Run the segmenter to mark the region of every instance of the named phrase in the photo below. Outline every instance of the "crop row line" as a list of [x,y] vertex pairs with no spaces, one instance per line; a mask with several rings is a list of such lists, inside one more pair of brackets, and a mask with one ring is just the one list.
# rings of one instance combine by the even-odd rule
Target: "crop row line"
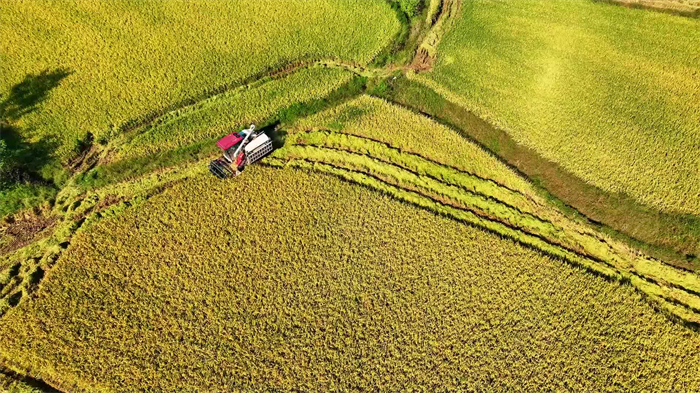
[[[398,171],[408,172],[413,178],[407,180],[413,184],[422,184],[432,191],[459,202],[463,206],[479,206],[479,210],[493,219],[497,219],[502,222],[508,221],[519,228],[529,227],[533,228],[532,234],[545,233],[546,237],[558,244],[565,246],[566,236],[562,236],[564,228],[550,220],[544,219],[531,211],[526,211],[514,206],[517,204],[524,205],[522,200],[514,199],[501,187],[491,187],[494,182],[481,182],[481,178],[464,172],[457,172],[458,176],[444,172],[445,167],[433,161],[424,159],[419,155],[408,153],[387,144],[375,142],[370,139],[347,134],[327,132],[301,132],[287,137],[286,144],[291,143],[324,148],[330,151],[344,152],[364,156],[369,160],[373,160],[393,167]],[[578,242],[568,239],[569,247],[592,257],[597,257],[587,252]],[[515,196],[522,198],[526,195],[516,192],[511,192]],[[341,157],[334,161],[346,161],[354,159]],[[588,237],[592,234],[580,233],[580,237]],[[292,147],[287,147],[288,155]],[[393,170],[389,167],[384,172]],[[603,240],[596,238],[596,243]],[[510,198],[512,203],[506,201]],[[381,172],[382,168],[376,168]]]
[[[266,161],[268,165],[280,167],[289,166],[316,170],[332,174],[339,175],[345,179],[381,191],[405,201],[438,213],[454,210],[456,214],[444,213],[463,222],[464,222],[506,237],[544,252],[549,255],[564,258],[565,254],[570,253],[582,258],[595,260],[584,255],[580,255],[573,251],[552,243],[540,236],[521,231],[515,227],[492,219],[487,216],[482,216],[467,208],[462,208],[420,191],[419,189],[388,182],[383,176],[366,172],[360,169],[351,167],[336,163],[330,163],[307,158],[300,157],[284,159],[273,158]],[[541,248],[509,234],[506,232],[516,232],[521,233],[527,237],[531,237],[534,243],[542,242],[549,246],[556,247],[559,252]],[[438,209],[433,209],[419,199],[426,199],[438,206]],[[597,261],[607,265],[611,269],[619,272],[616,268],[604,261]],[[504,228],[506,233],[494,229],[494,225]],[[360,179],[369,180],[368,182],[360,182],[354,175],[360,176]],[[393,188],[398,192],[391,192]],[[465,215],[472,219],[465,219]]]
[[[457,173],[477,179],[482,182],[486,183],[490,183],[497,187],[520,196],[527,199],[531,202],[540,205],[540,202],[528,195],[523,193],[518,190],[501,183],[493,179],[484,177],[472,172],[464,170],[454,165],[446,164],[425,156],[417,152],[397,147],[390,144],[382,140],[376,138],[351,134],[343,133],[343,135],[349,138],[356,138],[360,140],[368,141],[381,146],[386,149],[394,151],[404,155],[409,155]],[[313,130],[307,130],[300,132],[295,132],[295,134],[309,134],[322,133],[328,136],[338,133],[325,129],[317,129]],[[432,118],[428,114],[424,117]],[[485,152],[490,153],[487,149]]]
[[[700,318],[693,307],[677,299],[673,302],[665,298],[663,287],[634,271],[622,271],[607,262],[576,253],[539,237],[528,234],[497,221],[493,221],[477,215],[470,211],[457,208],[419,192],[388,183],[379,176],[366,173],[359,169],[347,168],[339,165],[316,161],[305,158],[284,159],[270,158],[265,161],[267,165],[278,167],[288,166],[318,171],[336,176],[348,181],[379,191],[403,201],[493,233],[560,260],[570,263],[607,280],[628,283],[641,293],[653,306],[657,307],[668,317],[696,330],[700,330]],[[639,279],[645,283],[646,290],[638,283]],[[675,308],[680,307],[688,312],[680,312]]]
[[333,146],[327,146],[310,143],[308,144],[301,144],[298,146],[310,146],[332,151],[351,154],[360,155],[407,172],[417,177],[425,177],[437,182],[440,182],[448,186],[452,186],[463,192],[476,196],[505,207],[508,209],[513,210],[524,216],[527,216],[544,224],[553,224],[549,220],[537,216],[518,207],[507,202],[503,201],[492,195],[471,189],[462,184],[454,183],[444,179],[439,178],[433,174],[420,172],[398,163],[393,162],[386,158],[373,156],[368,153],[364,153],[356,151],[349,147]]
[[[556,221],[542,219],[539,214],[551,214],[546,211],[537,210],[537,214],[528,214],[518,210],[508,209],[509,204],[503,200],[497,189],[480,192],[472,185],[465,187],[457,181],[457,185],[446,183],[439,169],[436,176],[431,176],[430,169],[415,161],[409,162],[399,150],[379,150],[369,142],[360,137],[342,134],[328,133],[301,133],[308,138],[296,138],[295,143],[317,146],[337,154],[325,154],[321,151],[310,150],[293,152],[294,147],[286,147],[287,155],[295,153],[304,157],[345,163],[352,162],[376,173],[393,173],[395,179],[402,179],[413,185],[418,185],[440,195],[470,206],[476,206],[491,217],[496,216],[502,222],[508,221],[513,225],[529,232],[541,235],[558,244],[566,239],[570,247],[599,260],[609,261],[612,266],[648,277],[656,277],[656,282],[662,282],[696,296],[700,296],[700,287],[695,276],[671,267],[664,267],[663,263],[650,258],[645,258],[622,248],[616,243],[609,243],[596,232],[583,231],[579,224],[568,222],[565,217],[558,217]],[[285,155],[285,149],[276,154]],[[484,195],[493,195],[493,200]],[[356,156],[365,157],[364,161]],[[384,167],[376,163],[388,165]],[[452,190],[450,186],[458,188]]]
[[[513,194],[513,197],[524,199],[528,202],[541,206],[540,202],[528,195],[492,179],[484,177],[472,172],[464,170],[452,165],[442,163],[418,153],[400,148],[375,138],[343,133],[338,133],[327,130],[309,130],[301,132],[296,132],[286,138],[293,139],[293,143],[328,148],[334,148],[358,154],[360,149],[371,150],[384,150],[380,153],[388,152],[392,158],[400,158],[402,162],[390,161],[378,155],[365,154],[377,160],[398,165],[404,169],[413,172],[418,175],[424,175],[445,183],[461,188],[466,191],[492,198],[523,214],[534,215],[530,212],[526,211],[519,207],[502,199],[498,199],[495,195],[482,192],[470,188],[451,177],[466,177],[470,180],[486,185],[490,188],[494,187],[507,194]],[[346,139],[351,143],[345,145],[343,140],[338,141],[331,139],[339,136]],[[403,156],[407,156],[413,159],[413,168],[409,167],[409,160],[405,160]],[[550,222],[550,220],[537,217],[544,222]],[[437,170],[431,170],[430,166],[434,166]],[[357,144],[362,148],[353,148]],[[447,174],[441,173],[445,171],[452,172]]]

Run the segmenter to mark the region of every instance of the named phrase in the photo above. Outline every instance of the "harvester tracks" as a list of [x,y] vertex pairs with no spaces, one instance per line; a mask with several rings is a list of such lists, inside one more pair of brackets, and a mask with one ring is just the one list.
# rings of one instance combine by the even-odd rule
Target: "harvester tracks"
[[[403,184],[389,176],[336,162],[328,162],[301,157],[268,158],[262,163],[276,166],[287,165],[320,171],[385,193],[397,199],[496,234],[560,260],[564,261],[608,280],[628,283],[646,297],[652,306],[671,318],[696,330],[700,330],[700,308],[689,303],[688,299],[700,303],[700,292],[660,278],[651,277],[589,253],[580,245],[570,245],[512,224],[502,218],[438,192]],[[262,71],[244,80],[215,87],[193,98],[127,121],[118,128],[122,135],[100,151],[95,152],[100,158],[92,164],[110,163],[113,150],[160,121],[164,121],[177,112],[187,111],[209,100],[214,100],[225,94],[231,94],[261,85],[309,67],[339,68],[363,77],[386,78],[399,69],[370,67],[336,60],[301,59],[297,61],[278,65]],[[359,153],[348,147],[307,144],[316,148],[362,156],[418,177],[422,176],[449,187],[455,187],[463,194],[470,194],[543,223],[555,225],[549,218],[539,216],[514,204],[448,179],[419,171],[386,158]],[[400,70],[405,71],[424,71],[431,69],[435,58],[437,45],[449,23],[459,10],[460,0],[445,0],[427,38],[420,46],[411,64]],[[534,204],[541,205],[539,201],[526,194],[498,182],[396,147],[382,141],[369,138],[363,138],[395,151],[494,186],[507,193],[516,194]],[[96,208],[83,215],[76,223],[73,234],[102,215],[102,210]],[[59,252],[52,257],[52,265],[70,244],[70,238],[61,242]],[[130,201],[139,197],[133,196],[129,199],[118,202],[124,209],[136,204]],[[664,287],[675,289],[687,295],[685,301],[673,296],[673,291]],[[147,198],[161,191],[173,183],[152,188]],[[124,180],[118,184],[140,181],[139,177]],[[188,166],[201,166],[207,159]],[[674,307],[687,311],[687,315],[679,313]],[[172,168],[165,168],[157,172],[167,172]],[[31,287],[32,292],[38,288],[38,284]],[[581,236],[590,236],[584,231]],[[70,215],[65,221],[71,221]]]
[[[666,266],[664,271],[653,267],[664,263],[647,257],[641,266],[636,259],[644,257],[623,253],[594,232],[575,227],[569,230],[578,236],[588,238],[590,242],[600,242],[604,247],[591,249],[570,239],[564,233],[567,228],[557,228],[557,222],[517,209],[493,195],[478,193],[469,187],[445,181],[437,176],[419,171],[399,161],[386,157],[377,157],[362,149],[314,140],[306,145],[303,137],[295,140],[293,133],[287,146],[267,161],[270,165],[299,167],[325,172],[388,194],[401,200],[498,234],[554,257],[564,260],[608,279],[629,283],[668,316],[696,329],[700,327],[700,291],[693,289],[700,285],[696,275]],[[543,233],[523,227],[508,219],[518,216],[499,215],[468,202],[480,198],[494,205],[553,226],[565,235],[559,238],[551,236],[559,232]],[[379,141],[350,134],[349,138],[363,139],[367,142],[380,144],[396,153],[410,155],[415,159],[430,160]],[[441,192],[440,188],[426,187],[421,178],[439,183],[452,192]],[[310,131],[322,136],[333,135],[331,131]],[[454,195],[455,189],[466,196]],[[506,192],[518,192],[503,187]],[[367,160],[362,164],[358,160]],[[643,266],[651,264],[652,268]]]

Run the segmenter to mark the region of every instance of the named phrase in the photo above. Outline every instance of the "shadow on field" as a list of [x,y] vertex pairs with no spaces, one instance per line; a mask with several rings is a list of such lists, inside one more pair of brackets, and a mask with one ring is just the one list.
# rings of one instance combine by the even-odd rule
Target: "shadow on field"
[[43,166],[52,160],[52,153],[57,148],[58,144],[55,138],[47,136],[36,142],[28,142],[25,137],[17,128],[6,123],[0,121],[0,139],[4,144],[4,151],[0,150],[0,161],[2,161],[0,175],[0,182],[45,182],[38,173]]
[[259,129],[260,131],[266,134],[272,141],[274,150],[275,149],[281,148],[285,143],[287,132],[279,128],[280,126],[280,121],[276,121]]
[[53,71],[45,70],[38,74],[28,74],[23,81],[12,87],[8,96],[0,102],[0,119],[10,122],[18,120],[23,116],[36,110],[38,106],[47,98],[49,92],[60,84],[61,80],[72,74],[72,71],[60,68]]
[[6,183],[11,182],[34,181],[41,180],[37,173],[43,165],[51,161],[51,155],[58,145],[54,137],[46,136],[35,142],[29,142],[26,137],[34,132],[30,129],[20,130],[15,123],[24,116],[37,110],[46,99],[50,91],[57,87],[63,79],[73,73],[63,68],[51,71],[45,70],[38,74],[28,74],[23,81],[12,87],[8,95],[4,97],[0,96],[0,181]]

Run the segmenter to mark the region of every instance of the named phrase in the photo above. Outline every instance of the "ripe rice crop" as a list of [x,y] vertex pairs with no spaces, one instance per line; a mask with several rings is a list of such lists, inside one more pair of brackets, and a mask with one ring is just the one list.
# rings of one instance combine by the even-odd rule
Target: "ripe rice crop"
[[344,1],[318,0],[259,1],[255,0],[219,1],[110,2],[41,0],[4,2],[0,16],[0,75],[0,94],[6,99],[14,87],[44,89],[18,99],[15,123],[28,138],[58,138],[57,154],[64,160],[69,159],[89,131],[99,140],[111,129],[117,128],[127,121],[201,95],[214,88],[242,81],[247,78],[298,60],[330,58],[366,64],[387,45],[400,25],[387,2],[359,0]]
[[323,97],[346,82],[352,77],[352,73],[336,68],[309,68],[303,69],[283,78],[273,80],[221,94],[187,108],[174,111],[160,118],[154,123],[135,131],[139,134],[126,144],[120,147],[119,151],[115,156],[115,160],[142,156],[185,146],[211,138],[222,136],[250,123],[264,120],[290,104]]
[[416,78],[452,101],[465,107],[510,133],[515,140],[532,148],[588,182],[610,192],[627,194],[639,201],[666,212],[700,214],[700,121],[700,44],[700,20],[585,1],[501,1],[481,0],[464,2],[461,16],[438,46],[438,58],[433,73],[419,74]]
[[[471,153],[470,173],[426,157],[426,153],[435,154],[435,140],[440,145],[443,135],[450,136],[451,130],[442,127],[442,133],[432,134],[431,121],[400,107],[365,96],[344,104],[345,108],[333,108],[299,122],[286,138],[284,147],[274,152],[272,156],[283,161],[270,163],[311,169],[333,174],[456,219],[490,230],[592,270],[613,279],[627,281],[646,294],[657,307],[689,322],[700,323],[700,278],[695,273],[679,269],[642,254],[637,250],[611,238],[586,222],[564,215],[557,207],[536,196],[530,187],[523,192],[479,175],[484,173],[483,169],[500,168],[499,176],[503,179],[523,180],[493,157],[481,152],[479,147],[466,140],[453,140],[450,152]],[[399,131],[401,136],[368,125],[381,118],[401,118],[403,121],[386,121],[384,128]],[[319,129],[322,124],[337,131],[302,131]],[[411,132],[401,130],[421,130],[421,135],[411,138]],[[352,133],[367,135],[362,138]],[[395,147],[391,141],[399,141]]]
[[340,130],[344,133],[378,140],[412,153],[467,171],[525,193],[535,195],[528,183],[503,164],[497,161],[489,154],[450,129],[422,116],[388,103],[381,99],[368,96],[361,96],[354,100],[300,120],[292,128],[290,132],[321,129]]
[[69,390],[107,391],[156,389],[165,391],[302,390],[308,391],[505,390],[692,390],[700,384],[700,336],[653,311],[631,287],[606,281],[507,240],[329,176],[298,170],[251,167],[235,181],[223,182],[208,176],[196,176],[113,218],[105,219],[78,233],[37,292],[37,298],[9,311],[0,321],[0,352],[17,366]]

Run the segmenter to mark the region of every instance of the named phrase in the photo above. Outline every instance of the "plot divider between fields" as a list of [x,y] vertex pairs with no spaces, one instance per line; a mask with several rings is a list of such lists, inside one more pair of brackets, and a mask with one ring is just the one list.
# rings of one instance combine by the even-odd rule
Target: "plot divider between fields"
[[[663,296],[647,293],[632,283],[622,271],[605,261],[579,254],[574,251],[568,250],[539,237],[524,233],[518,229],[513,229],[497,221],[492,221],[475,215],[476,218],[498,225],[540,241],[555,250],[548,250],[524,240],[513,234],[506,234],[494,228],[461,217],[456,213],[452,213],[451,209],[465,213],[474,214],[471,210],[463,210],[408,189],[403,189],[386,182],[380,177],[357,170],[331,164],[300,158],[288,160],[273,158],[262,164],[275,167],[289,166],[316,170],[331,174],[344,180],[364,186],[371,189],[385,192],[389,195],[411,204],[457,220],[509,239],[529,248],[584,269],[590,273],[613,282],[627,283],[632,286],[640,293],[656,308],[669,318],[680,323],[693,330],[700,331],[700,319],[695,312],[694,308],[677,300],[673,301],[668,300]],[[664,303],[672,303],[692,312],[692,319],[687,319],[669,309]],[[625,271],[628,274],[658,287],[658,283],[633,271]],[[359,182],[353,176],[360,176],[372,181],[382,183],[383,187],[373,186],[365,182]],[[436,210],[418,201],[415,197],[428,199],[432,203],[443,209]],[[415,196],[413,198],[400,196],[401,191]],[[390,189],[397,189],[398,193],[384,190],[384,186]],[[601,272],[602,267],[595,267],[599,262],[606,266]],[[686,292],[685,288],[677,288]],[[610,273],[603,272],[612,269]]]
[[[385,187],[393,187],[426,199],[437,206],[443,206],[437,211],[424,203],[419,203],[394,192],[388,192],[393,196],[436,212],[442,209],[452,209],[473,215],[473,220],[448,212],[450,216],[526,244],[543,252],[563,258],[578,265],[584,265],[589,270],[623,281],[629,282],[639,291],[647,293],[625,277],[635,277],[659,289],[653,294],[646,294],[659,301],[676,304],[697,316],[696,308],[676,298],[656,293],[665,287],[680,291],[697,300],[700,296],[700,292],[660,277],[654,278],[637,271],[634,261],[626,261],[624,256],[616,254],[615,248],[610,248],[611,258],[623,258],[618,262],[625,266],[619,266],[584,250],[569,247],[557,240],[550,239],[547,235],[537,233],[518,225],[514,225],[484,211],[479,207],[469,205],[464,202],[427,185],[407,184],[398,177],[381,174],[381,165],[387,165],[397,171],[404,171],[417,179],[425,177],[440,184],[448,185],[464,192],[507,207],[509,204],[485,194],[481,194],[470,189],[447,182],[424,171],[419,172],[386,157],[373,157],[371,144],[363,148],[361,143],[353,142],[355,140],[377,145],[383,149],[429,162],[425,157],[392,146],[385,142],[350,134],[336,134],[348,139],[350,145],[356,143],[358,147],[343,146],[343,139],[331,139],[335,132],[317,129],[294,132],[288,139],[289,147],[278,154],[282,158],[272,158],[268,160],[273,166],[276,159],[280,159],[289,165],[313,168],[332,173],[366,186],[381,190]],[[342,157],[323,156],[323,150],[356,157],[380,164],[376,169],[362,167],[361,161],[355,164],[343,162]],[[384,186],[371,186],[365,181],[352,180],[354,176],[347,176],[342,173],[353,173],[358,176],[378,182]],[[589,237],[593,240],[605,241],[592,233],[582,232],[574,227],[579,236]],[[294,145],[307,149],[319,149],[317,154],[310,150],[308,155],[304,150],[294,151]],[[531,215],[534,219],[539,220],[539,216]],[[521,211],[517,209],[518,213],[530,215]],[[501,230],[492,225],[500,225]],[[648,272],[650,268],[642,266]],[[526,241],[521,236],[531,239]],[[545,220],[556,227],[551,221]],[[601,272],[599,267],[605,267]],[[693,320],[686,321],[694,324]],[[555,249],[546,250],[551,247]]]

